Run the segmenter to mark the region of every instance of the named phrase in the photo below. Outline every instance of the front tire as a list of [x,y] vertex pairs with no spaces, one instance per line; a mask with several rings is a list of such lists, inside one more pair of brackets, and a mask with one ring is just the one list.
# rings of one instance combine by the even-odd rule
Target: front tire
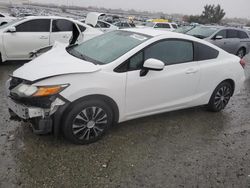
[[223,82],[217,86],[212,95],[208,104],[208,108],[209,110],[214,112],[218,112],[224,109],[228,103],[232,95],[233,91],[233,89],[230,83],[228,82]]
[[67,114],[64,120],[63,127],[63,132],[66,138],[70,141],[75,144],[89,144],[95,142],[101,138],[111,126],[113,122],[113,114],[111,109],[106,103],[101,100],[97,100],[91,99],[93,100],[84,100],[73,104],[71,108],[69,109]]

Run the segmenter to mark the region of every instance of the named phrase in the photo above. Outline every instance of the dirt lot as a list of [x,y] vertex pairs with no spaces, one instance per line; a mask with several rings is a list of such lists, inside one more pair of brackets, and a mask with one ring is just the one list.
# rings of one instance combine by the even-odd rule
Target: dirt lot
[[0,94],[1,98],[0,109],[0,187],[109,187],[220,187],[231,188],[250,187],[250,54],[246,71],[247,79],[242,93],[233,97],[227,108],[222,113],[211,113],[206,111],[204,107],[195,108],[168,113],[126,122],[115,127],[99,142],[86,146],[77,146],[66,142],[63,138],[55,139],[52,135],[42,136],[33,135],[28,124],[10,121],[8,116],[4,91],[4,84],[10,73],[21,64],[10,64],[0,65]]

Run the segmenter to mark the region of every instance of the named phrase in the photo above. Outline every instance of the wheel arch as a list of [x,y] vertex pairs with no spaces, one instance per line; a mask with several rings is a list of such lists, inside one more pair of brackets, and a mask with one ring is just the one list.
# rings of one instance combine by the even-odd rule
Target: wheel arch
[[240,46],[236,52],[236,56],[237,54],[239,51],[239,50],[243,49],[245,53],[246,56],[247,52],[247,46],[243,45],[244,46]]
[[92,95],[88,95],[80,98],[72,102],[76,102],[86,100],[97,99],[98,101],[98,99],[103,101],[107,104],[111,106],[111,109],[114,114],[114,119],[113,117],[114,123],[117,123],[119,119],[119,108],[116,102],[110,97],[105,95],[99,94],[90,94]]
[[115,124],[118,123],[120,115],[120,112],[117,103],[111,98],[105,95],[97,94],[92,94],[76,99],[76,100],[69,103],[64,106],[60,107],[57,112],[53,115],[54,117],[54,121],[53,132],[56,137],[58,137],[61,132],[62,125],[61,127],[61,125],[65,116],[65,113],[72,108],[73,108],[73,105],[71,104],[76,103],[85,100],[98,99],[103,101],[107,104],[111,106],[111,109],[114,115],[113,119],[113,123]]
[[235,84],[234,80],[230,79],[226,79],[224,80],[217,85],[216,87],[222,83],[225,82],[227,82],[231,85],[232,89],[232,95],[230,96],[233,96],[235,89]]

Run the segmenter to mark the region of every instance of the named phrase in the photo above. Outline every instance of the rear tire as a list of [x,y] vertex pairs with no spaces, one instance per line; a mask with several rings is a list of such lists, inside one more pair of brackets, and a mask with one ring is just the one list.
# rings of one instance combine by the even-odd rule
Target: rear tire
[[241,48],[237,51],[236,55],[242,59],[246,54],[246,52],[244,48]]
[[230,83],[228,82],[223,82],[217,86],[212,95],[208,104],[208,109],[213,112],[218,112],[224,109],[228,103],[232,95],[233,91],[233,89]]
[[113,115],[112,110],[106,103],[101,100],[95,99],[87,100],[78,101],[72,104],[72,105],[66,113],[67,113],[66,117],[64,118],[63,129],[64,136],[70,141],[75,144],[89,144],[95,142],[101,138],[111,126],[113,122]]

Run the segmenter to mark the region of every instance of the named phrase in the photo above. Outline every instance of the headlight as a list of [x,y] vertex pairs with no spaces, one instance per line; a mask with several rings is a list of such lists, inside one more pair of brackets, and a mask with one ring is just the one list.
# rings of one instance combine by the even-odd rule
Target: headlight
[[36,86],[24,84],[20,84],[11,91],[12,94],[15,94],[19,96],[20,97],[44,97],[54,95],[59,93],[67,87],[70,85],[66,84],[62,85],[48,86]]

